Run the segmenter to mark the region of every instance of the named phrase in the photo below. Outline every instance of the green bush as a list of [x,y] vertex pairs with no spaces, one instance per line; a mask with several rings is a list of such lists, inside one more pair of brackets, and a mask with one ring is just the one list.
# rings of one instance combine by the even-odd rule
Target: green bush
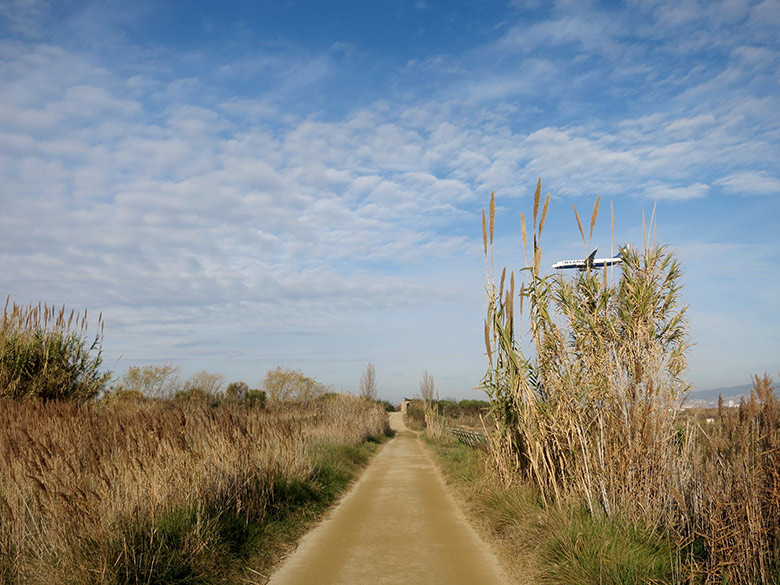
[[199,387],[196,386],[177,391],[173,399],[183,401],[193,401],[202,403],[211,406],[215,406],[221,403],[222,399],[220,394],[213,394],[206,391]]
[[425,413],[423,403],[420,401],[413,401],[408,405],[406,413],[407,423],[416,428],[425,428]]
[[105,387],[111,376],[110,372],[102,373],[98,370],[102,364],[102,316],[98,321],[98,334],[89,339],[86,311],[83,316],[72,311],[67,315],[65,308],[57,309],[44,305],[22,307],[15,303],[9,307],[9,298],[5,305],[0,330],[0,396],[19,400],[33,398],[48,400],[66,400],[85,401],[96,397]]
[[241,381],[229,383],[226,389],[226,395],[228,399],[235,400],[241,400],[245,398],[249,390],[248,386],[245,382]]
[[267,396],[265,391],[256,389],[253,389],[246,392],[245,397],[246,401],[251,405],[261,408],[265,408],[267,403]]

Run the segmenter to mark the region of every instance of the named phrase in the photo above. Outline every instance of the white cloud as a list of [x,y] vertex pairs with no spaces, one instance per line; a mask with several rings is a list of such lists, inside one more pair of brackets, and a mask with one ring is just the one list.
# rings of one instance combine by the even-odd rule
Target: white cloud
[[776,195],[780,194],[780,178],[766,171],[744,171],[732,174],[715,181],[715,184],[720,186],[729,192],[738,194],[755,195]]
[[50,11],[49,2],[45,0],[7,0],[0,4],[0,18],[5,19],[9,22],[12,30],[27,37],[38,38],[42,33],[42,23],[48,20],[50,16]]
[[662,186],[650,186],[645,189],[646,196],[651,199],[672,200],[685,200],[702,198],[706,196],[710,187],[705,184],[698,183],[691,185],[687,185],[682,187]]
[[671,135],[680,138],[688,138],[701,133],[701,130],[712,126],[716,123],[716,119],[710,112],[689,118],[676,119],[670,123],[665,127],[665,131]]
[[554,20],[543,21],[529,26],[523,23],[519,24],[508,31],[506,35],[496,43],[495,48],[500,51],[529,51],[542,47],[547,47],[575,43],[587,51],[611,51],[614,46],[612,38],[620,29],[619,21],[605,12],[598,14],[584,12],[566,14]]
[[[774,172],[780,117],[776,88],[778,52],[750,35],[762,26],[747,19],[748,4],[732,0],[713,6],[658,2],[642,10],[635,24],[622,10],[598,11],[591,5],[559,4],[551,18],[517,23],[499,42],[461,54],[422,55],[416,63],[387,74],[398,88],[382,101],[363,100],[332,111],[304,98],[322,91],[339,72],[337,52],[351,52],[354,47],[329,43],[328,53],[314,56],[296,48],[266,49],[228,64],[192,54],[189,67],[155,65],[105,68],[98,59],[52,46],[5,42],[0,45],[0,231],[4,280],[16,296],[104,308],[130,345],[157,357],[186,340],[202,348],[210,342],[202,331],[212,332],[246,360],[251,352],[230,337],[246,340],[263,332],[292,336],[345,335],[382,312],[400,331],[440,303],[474,302],[469,285],[481,273],[478,209],[491,189],[504,201],[527,196],[540,175],[555,198],[603,195],[647,205],[645,198],[666,200],[681,208],[722,193],[773,194],[780,191],[780,181]],[[678,57],[712,46],[712,62]],[[409,90],[407,76],[425,78],[425,83]],[[253,344],[274,356],[272,345],[253,338]],[[685,40],[685,47],[662,42],[673,35]],[[700,9],[706,27],[690,17]],[[721,35],[727,25],[736,27],[734,35]],[[753,6],[754,16],[773,8]]]

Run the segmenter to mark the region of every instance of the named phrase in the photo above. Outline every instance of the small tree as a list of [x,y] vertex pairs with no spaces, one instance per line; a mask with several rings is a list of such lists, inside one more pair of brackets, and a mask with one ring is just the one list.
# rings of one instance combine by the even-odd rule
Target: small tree
[[224,377],[220,374],[212,373],[205,370],[200,370],[194,374],[184,382],[182,389],[175,394],[176,399],[207,401],[213,404],[217,404],[221,397],[221,391],[224,381]]
[[233,382],[228,385],[226,391],[226,395],[228,399],[235,400],[240,400],[244,399],[249,391],[249,387],[246,383],[242,381]]
[[301,371],[278,366],[275,368],[267,371],[262,384],[270,402],[277,403],[289,400],[309,401],[323,395],[326,391],[326,387],[315,379],[304,375]]
[[150,398],[161,399],[172,397],[181,389],[180,376],[180,367],[172,364],[161,364],[163,365],[131,366],[120,380],[119,387],[125,391],[136,391]]
[[211,396],[216,396],[220,394],[224,383],[224,378],[221,374],[209,372],[206,370],[200,370],[194,374],[184,382],[183,388],[184,392],[200,393]]
[[360,396],[369,400],[376,401],[378,398],[375,373],[375,368],[372,363],[368,363],[361,377],[360,384]]
[[246,403],[254,407],[265,409],[267,401],[267,396],[265,391],[257,389],[252,389],[247,391],[246,396]]
[[420,394],[427,407],[431,406],[432,401],[436,399],[437,395],[435,390],[434,379],[427,370],[425,370],[420,384]]

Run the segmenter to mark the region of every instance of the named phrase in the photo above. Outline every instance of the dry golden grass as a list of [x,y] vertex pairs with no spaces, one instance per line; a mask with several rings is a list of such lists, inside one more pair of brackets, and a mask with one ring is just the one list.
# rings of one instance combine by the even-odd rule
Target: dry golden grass
[[709,553],[705,559],[697,559],[698,568],[708,575],[712,582],[751,583],[777,583],[780,579],[780,403],[775,395],[772,379],[765,374],[761,377],[755,376],[750,399],[735,409],[727,409],[720,405],[715,423],[701,433],[690,486],[681,503],[692,524],[691,539],[700,540]]
[[[167,536],[166,527],[183,515],[193,518],[177,545],[181,557],[195,557],[210,545],[214,525],[222,516],[261,522],[287,487],[305,482],[313,471],[308,449],[313,442],[338,442],[351,444],[382,435],[387,429],[387,415],[375,404],[349,397],[336,396],[308,405],[288,405],[275,412],[230,403],[215,407],[159,401],[136,403],[121,401],[99,404],[88,404],[0,401],[0,583],[101,583],[146,582],[159,568]],[[179,582],[199,582],[196,576]]]
[[[592,514],[626,519],[638,529],[648,529],[673,538],[678,548],[677,580],[741,583],[780,582],[780,496],[778,408],[770,379],[756,380],[753,399],[741,407],[738,415],[723,414],[710,435],[701,433],[693,420],[678,416],[678,406],[688,387],[682,378],[686,367],[687,331],[684,307],[680,305],[681,269],[670,250],[645,238],[644,250],[625,250],[616,285],[608,277],[608,269],[586,271],[573,278],[541,274],[541,237],[546,216],[547,201],[539,219],[540,183],[535,190],[530,260],[521,272],[520,311],[515,312],[513,285],[505,291],[506,273],[494,280],[492,245],[485,248],[488,304],[485,339],[489,368],[482,385],[491,400],[495,424],[489,450],[495,467],[506,486],[521,478],[536,485],[548,506],[581,500]],[[515,333],[515,320],[525,318],[531,335],[525,346]],[[487,227],[483,222],[483,242],[493,242],[493,217]],[[588,241],[592,235],[599,208],[598,198],[591,217]],[[576,221],[587,253],[586,235],[575,207]],[[524,244],[529,247],[524,216],[521,225]]]

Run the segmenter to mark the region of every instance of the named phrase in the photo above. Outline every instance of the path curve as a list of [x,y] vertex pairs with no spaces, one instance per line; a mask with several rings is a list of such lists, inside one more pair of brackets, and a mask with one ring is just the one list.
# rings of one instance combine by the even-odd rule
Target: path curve
[[402,413],[391,413],[391,423],[397,434],[377,455],[350,492],[321,524],[305,536],[296,550],[271,577],[269,585],[496,585],[506,583],[495,557],[462,515],[425,448],[419,443],[416,435],[404,426]]

